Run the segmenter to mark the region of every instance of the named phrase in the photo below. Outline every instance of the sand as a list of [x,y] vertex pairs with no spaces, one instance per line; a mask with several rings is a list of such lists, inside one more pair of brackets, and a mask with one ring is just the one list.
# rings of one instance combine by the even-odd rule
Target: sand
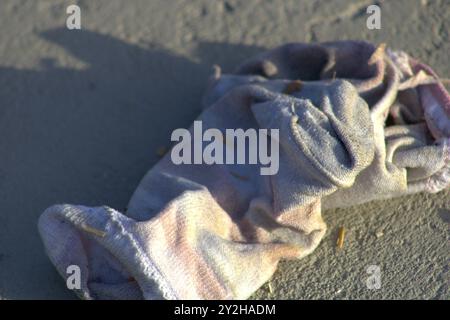
[[[382,30],[367,30],[365,9],[372,1],[288,1],[280,0],[212,1],[138,0],[134,1],[104,0],[89,1],[1,0],[0,8],[0,299],[75,299],[47,258],[37,232],[36,223],[41,212],[53,203],[71,203],[91,205],[107,204],[119,210],[123,209],[142,176],[158,159],[157,149],[169,145],[171,132],[176,128],[188,126],[200,111],[200,98],[213,63],[217,63],[230,72],[236,64],[262,50],[290,41],[319,41],[339,39],[363,39],[405,50],[430,64],[443,76],[450,77],[448,54],[450,50],[450,1],[382,1]],[[272,293],[265,284],[253,298],[312,299],[448,299],[450,295],[450,234],[450,191],[432,195],[422,194],[323,213],[329,228],[325,239],[314,253],[300,261],[282,262],[271,284]],[[81,7],[82,32],[65,29],[66,5],[76,2]],[[367,268],[371,265],[379,266],[381,273],[381,289],[367,289]],[[336,249],[336,238],[340,226],[347,230],[342,250]]]

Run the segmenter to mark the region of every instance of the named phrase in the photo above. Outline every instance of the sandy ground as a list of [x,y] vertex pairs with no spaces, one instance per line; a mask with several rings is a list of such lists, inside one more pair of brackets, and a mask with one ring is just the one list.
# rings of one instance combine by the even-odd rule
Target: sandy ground
[[[289,41],[319,41],[335,39],[365,39],[403,49],[432,65],[443,76],[450,77],[449,51],[450,2],[401,0],[382,2],[382,30],[367,30],[365,9],[372,1],[267,1],[255,0],[237,1],[105,0],[81,1],[31,0],[1,0],[0,8],[0,299],[58,299],[73,298],[45,255],[36,228],[37,218],[46,207],[54,203],[107,204],[119,210],[123,209],[141,177],[158,160],[155,149],[168,143],[172,129],[188,126],[199,112],[201,95],[212,64],[217,63],[230,72],[238,62],[264,49]],[[323,298],[450,299],[449,241],[450,191],[433,195],[417,195],[343,210],[329,211],[324,214],[329,227],[326,238],[312,255],[300,261],[282,262],[272,282],[272,294],[265,284],[253,298],[314,299]],[[82,10],[82,31],[70,31],[65,28],[66,5],[78,3]],[[382,272],[382,289],[370,290],[366,288],[367,266],[377,264]],[[341,225],[348,230],[343,250],[337,250],[335,245],[337,230]]]

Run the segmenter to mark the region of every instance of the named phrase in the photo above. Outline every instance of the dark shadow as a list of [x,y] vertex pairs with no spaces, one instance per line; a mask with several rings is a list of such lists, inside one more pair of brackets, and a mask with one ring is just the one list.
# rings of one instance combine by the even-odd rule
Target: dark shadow
[[438,212],[438,214],[442,220],[446,223],[450,224],[450,210],[443,209],[439,209]]
[[201,110],[200,100],[213,64],[217,63],[230,71],[240,61],[259,52],[263,48],[219,43],[201,43],[196,52],[198,63],[158,47],[144,48],[129,44],[109,36],[89,31],[69,31],[65,29],[55,29],[41,34],[43,38],[64,48],[69,54],[86,63],[87,68],[69,69],[58,66],[57,62],[50,59],[43,59],[39,70],[22,70],[0,66],[0,147],[1,153],[0,178],[0,297],[11,299],[20,298],[65,298],[72,297],[44,254],[36,226],[39,215],[47,207],[56,203],[70,203],[96,206],[106,204],[122,211],[142,176],[158,159],[155,151],[161,146],[169,146],[171,130],[180,127],[188,127]]

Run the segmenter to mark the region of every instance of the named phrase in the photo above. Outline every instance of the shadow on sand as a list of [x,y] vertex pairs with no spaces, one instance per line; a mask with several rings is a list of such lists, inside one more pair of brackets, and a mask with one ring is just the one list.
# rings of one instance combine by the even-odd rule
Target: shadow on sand
[[108,36],[85,30],[75,32],[64,29],[55,29],[42,33],[41,37],[64,48],[69,54],[86,63],[87,67],[79,70],[60,67],[53,59],[42,59],[40,70],[23,70],[0,66],[0,207],[0,297],[9,299],[26,298],[68,298],[72,297],[51,265],[44,253],[36,228],[37,218],[45,208],[55,203],[75,203],[95,206],[105,204],[122,211],[142,176],[158,160],[155,150],[161,146],[169,146],[172,129],[189,126],[201,110],[200,100],[213,63],[218,63],[227,71],[244,59],[262,50],[257,47],[217,43],[199,43],[195,53],[198,63],[160,48],[145,49]]

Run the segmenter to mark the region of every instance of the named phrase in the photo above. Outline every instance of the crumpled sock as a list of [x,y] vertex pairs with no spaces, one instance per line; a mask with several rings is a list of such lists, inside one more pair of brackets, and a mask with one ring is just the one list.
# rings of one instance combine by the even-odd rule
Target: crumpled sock
[[[359,40],[320,44],[289,44],[264,53],[240,66],[234,75],[223,75],[217,67],[211,79],[203,101],[205,109],[200,116],[204,129],[216,128],[222,131],[235,128],[279,129],[279,135],[270,138],[279,141],[279,169],[276,175],[260,175],[261,165],[175,165],[168,154],[146,174],[131,198],[126,215],[108,207],[91,207],[59,205],[48,208],[39,219],[39,229],[49,257],[63,277],[67,278],[66,267],[75,264],[81,268],[82,281],[79,295],[84,298],[111,299],[137,298],[156,299],[246,299],[273,275],[280,258],[300,258],[312,252],[324,235],[326,228],[321,216],[321,208],[350,205],[384,197],[425,190],[430,180],[448,186],[445,170],[448,144],[446,138],[447,122],[435,119],[438,112],[447,110],[439,104],[447,98],[439,84],[426,76],[414,77],[421,70],[435,77],[420,63],[403,64],[404,59],[386,54],[384,49]],[[412,102],[416,106],[409,111],[406,107]],[[399,87],[408,93],[399,95]],[[388,119],[392,126],[384,127]]]
[[352,85],[340,79],[330,83],[304,83],[298,94],[288,95],[281,92],[290,83],[285,81],[266,82],[260,86],[239,86],[199,116],[205,128],[248,128],[279,129],[279,174],[262,176],[257,165],[174,165],[169,154],[145,176],[131,199],[126,216],[109,208],[91,208],[64,205],[51,207],[40,217],[40,230],[49,255],[62,275],[70,264],[81,265],[84,278],[81,296],[91,298],[116,298],[131,297],[140,291],[143,297],[150,299],[160,295],[166,298],[189,299],[217,299],[246,298],[271,277],[280,258],[300,258],[311,252],[318,244],[326,229],[321,216],[320,199],[340,187],[352,185],[357,173],[369,164],[373,156],[372,131],[368,107]]

